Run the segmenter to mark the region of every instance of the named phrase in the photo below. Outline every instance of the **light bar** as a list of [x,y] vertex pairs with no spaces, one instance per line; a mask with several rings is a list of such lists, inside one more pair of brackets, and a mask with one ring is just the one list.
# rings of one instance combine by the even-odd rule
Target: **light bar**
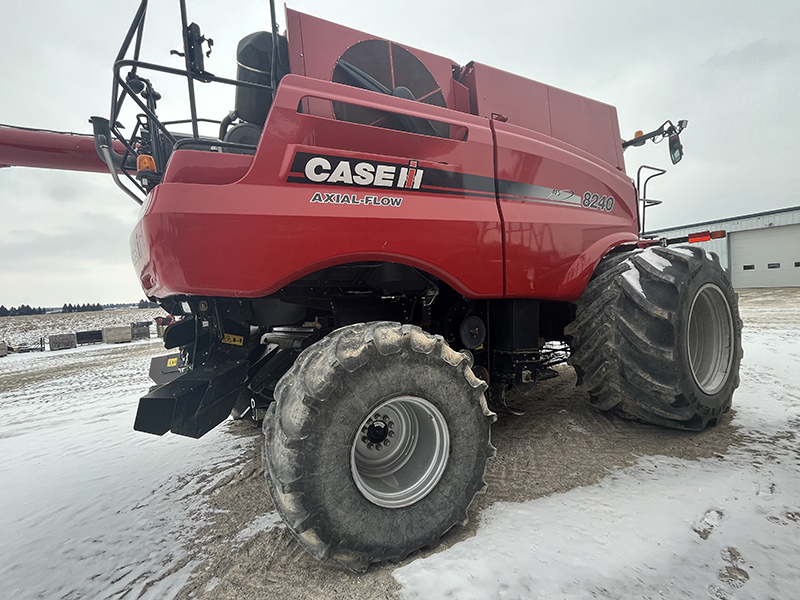
[[695,243],[709,241],[712,239],[711,232],[706,231],[704,232],[693,233],[688,235],[688,243]]
[[684,243],[696,243],[709,241],[713,239],[720,239],[725,238],[727,234],[725,230],[717,230],[713,231],[708,231],[692,233],[687,236],[684,236],[673,238],[662,239],[662,245],[670,245]]

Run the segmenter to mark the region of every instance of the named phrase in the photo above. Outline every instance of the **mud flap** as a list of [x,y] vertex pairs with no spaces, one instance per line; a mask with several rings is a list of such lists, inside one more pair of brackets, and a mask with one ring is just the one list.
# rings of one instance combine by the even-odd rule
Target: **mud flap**
[[245,359],[221,364],[214,368],[196,368],[155,389],[140,399],[134,427],[135,430],[162,436],[168,431],[193,438],[199,438],[225,420],[230,413],[247,375],[248,363]]

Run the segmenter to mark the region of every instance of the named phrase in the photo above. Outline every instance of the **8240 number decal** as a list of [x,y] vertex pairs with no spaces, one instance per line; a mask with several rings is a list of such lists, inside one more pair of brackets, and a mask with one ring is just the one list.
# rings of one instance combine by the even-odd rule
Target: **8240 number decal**
[[613,196],[609,196],[603,195],[602,197],[595,193],[594,194],[588,191],[583,194],[581,205],[585,208],[599,210],[607,212],[611,212],[615,203],[615,200]]

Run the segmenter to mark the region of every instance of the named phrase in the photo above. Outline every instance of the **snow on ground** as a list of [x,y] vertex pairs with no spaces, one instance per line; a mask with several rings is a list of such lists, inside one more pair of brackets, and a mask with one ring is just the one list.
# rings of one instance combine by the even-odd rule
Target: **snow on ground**
[[268,513],[255,517],[253,521],[244,529],[237,534],[234,541],[239,542],[249,540],[262,532],[277,528],[284,528],[285,526],[279,514],[275,510]]
[[200,556],[188,556],[185,542],[197,533],[205,508],[202,494],[236,466],[240,440],[219,428],[198,441],[169,435],[161,438],[136,432],[131,429],[139,396],[147,392],[149,357],[163,352],[159,339],[120,345],[98,345],[67,351],[8,356],[0,361],[0,597],[17,599],[38,598],[172,598],[187,580]]
[[[716,458],[692,460],[654,456],[643,457],[632,467],[612,471],[598,484],[521,503],[498,503],[482,512],[477,536],[393,571],[405,598],[509,599],[520,598],[633,598],[800,599],[800,317],[800,294],[778,290],[744,294],[745,355],[732,426],[738,428],[740,441]],[[242,456],[252,449],[252,437],[239,437],[223,425],[197,441],[170,434],[159,438],[131,430],[138,399],[148,389],[148,358],[163,352],[157,340],[120,345],[97,345],[66,351],[0,357],[0,598],[30,599],[39,598],[173,598],[204,565],[203,548],[215,517],[208,501],[223,480],[229,483],[245,468]],[[230,549],[249,548],[263,533],[280,527],[276,514],[251,499],[245,509],[251,520],[229,531]],[[196,596],[268,597],[260,588],[247,595],[235,570],[226,565],[196,591]],[[265,552],[285,554],[288,562],[299,549],[287,534],[277,538]],[[332,578],[316,590],[336,588],[351,597],[357,582]],[[306,570],[283,588],[307,598]],[[43,322],[19,322],[31,336]],[[359,576],[357,581],[370,583],[380,568]],[[20,334],[12,320],[2,320],[12,335]]]
[[94,312],[62,313],[0,318],[0,341],[4,341],[13,346],[38,345],[40,337],[47,338],[51,335],[101,329],[105,327],[126,326],[134,322],[152,321],[156,316],[164,316],[168,313],[159,308],[154,309],[110,309]]
[[497,503],[482,513],[478,535],[444,551],[416,561],[393,572],[404,598],[510,599],[523,598],[638,598],[787,599],[800,597],[800,444],[796,433],[800,424],[800,330],[744,329],[745,358],[741,372],[742,384],[734,397],[735,415],[731,426],[738,427],[744,441],[721,457],[691,461],[655,456],[641,458],[635,466],[617,471],[596,485],[522,503]]

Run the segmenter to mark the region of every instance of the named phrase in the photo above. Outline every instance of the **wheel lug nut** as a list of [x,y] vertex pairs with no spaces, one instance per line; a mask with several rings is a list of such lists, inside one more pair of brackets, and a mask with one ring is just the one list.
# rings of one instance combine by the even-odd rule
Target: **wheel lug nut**
[[373,449],[373,445],[374,446],[371,442],[368,442],[367,445],[368,449]]
[[395,433],[396,432],[390,431],[388,433],[389,438],[390,437],[394,437]]
[[378,420],[380,420],[380,415],[376,413],[373,417],[373,419],[377,421]]
[[377,444],[375,447],[376,450],[380,451],[382,448],[381,444]]
[[390,421],[389,423],[388,421],[388,426],[391,430],[394,426],[394,423]]
[[383,445],[385,446],[389,446],[390,444],[390,440],[386,439],[385,441],[384,439]]
[[368,443],[369,440],[368,439],[366,436],[362,436],[362,438],[361,438],[363,443]]

